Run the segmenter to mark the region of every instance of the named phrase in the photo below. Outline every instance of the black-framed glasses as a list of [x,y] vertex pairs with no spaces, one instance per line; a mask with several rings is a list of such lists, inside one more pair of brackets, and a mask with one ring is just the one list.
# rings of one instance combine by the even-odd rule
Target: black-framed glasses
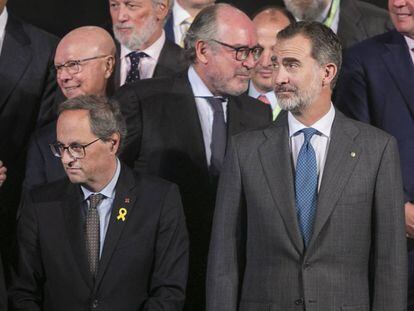
[[96,56],[82,59],[78,60],[70,60],[64,63],[59,65],[55,65],[56,74],[60,72],[64,69],[66,69],[69,74],[75,74],[79,72],[81,68],[82,63],[97,59],[103,58],[108,56],[110,55],[99,55],[101,56]]
[[49,145],[52,152],[54,156],[61,158],[66,150],[68,151],[69,155],[73,158],[77,159],[81,159],[85,157],[86,153],[85,148],[100,140],[100,138],[98,138],[93,141],[87,144],[72,143],[68,146],[64,146],[63,144],[59,142],[55,142],[55,143]]
[[236,60],[241,61],[243,61],[247,59],[250,53],[253,55],[253,59],[256,61],[259,59],[263,51],[263,47],[259,46],[257,46],[250,48],[246,46],[237,47],[214,39],[210,40],[221,45],[229,48],[235,51],[236,53]]

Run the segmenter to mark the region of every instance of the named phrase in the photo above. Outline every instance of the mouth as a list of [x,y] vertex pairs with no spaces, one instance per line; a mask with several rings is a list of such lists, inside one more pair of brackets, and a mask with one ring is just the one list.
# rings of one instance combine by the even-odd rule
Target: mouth
[[397,18],[398,19],[402,19],[411,18],[412,16],[412,14],[408,12],[394,12],[394,13]]
[[66,92],[71,92],[76,89],[80,87],[80,83],[79,85],[67,86],[63,87],[63,90]]

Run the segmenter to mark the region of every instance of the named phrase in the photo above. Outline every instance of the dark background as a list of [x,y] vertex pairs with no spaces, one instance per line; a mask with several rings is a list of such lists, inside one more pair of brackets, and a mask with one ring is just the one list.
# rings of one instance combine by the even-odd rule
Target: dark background
[[[108,12],[108,0],[8,0],[7,6],[9,11],[29,22],[61,37],[72,29],[80,26],[89,25],[98,25],[106,28],[110,28],[110,20]],[[247,13],[252,14],[262,6],[274,4],[282,5],[282,0],[230,0],[217,2],[228,2],[235,5]],[[377,5],[386,9],[387,4],[387,0],[364,0]]]

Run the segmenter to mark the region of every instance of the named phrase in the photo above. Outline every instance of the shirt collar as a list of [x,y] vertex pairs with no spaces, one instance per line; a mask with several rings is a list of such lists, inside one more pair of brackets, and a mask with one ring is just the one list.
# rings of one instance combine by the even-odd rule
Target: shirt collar
[[181,25],[181,23],[191,16],[183,7],[179,5],[177,1],[175,1],[172,9],[173,17],[173,22],[175,26],[177,26]]
[[196,72],[192,65],[190,66],[188,70],[188,77],[193,93],[195,97],[210,97],[214,96]]
[[[100,191],[98,193],[102,194],[107,198],[114,199],[115,193],[115,187],[117,183],[120,173],[120,162],[118,158],[116,160],[116,170],[112,178],[108,184]],[[81,188],[84,195],[84,199],[86,200],[91,194],[95,194],[95,192],[93,192],[81,185]]]
[[0,41],[3,37],[4,38],[6,23],[7,25],[8,14],[7,9],[8,8],[4,7],[3,11],[0,15]]
[[257,90],[252,81],[253,80],[250,80],[249,85],[248,94],[250,97],[257,98],[261,95],[265,95],[268,99],[268,100],[272,102],[272,101],[276,102],[277,101],[276,96],[273,90],[270,91],[266,93],[261,93]]
[[414,39],[411,38],[407,36],[404,36],[404,38],[406,41],[409,48],[409,50],[410,50],[414,49]]
[[[162,30],[162,33],[160,37],[150,46],[142,51],[143,52],[150,57],[158,61],[161,51],[164,45],[166,39],[164,30]],[[128,58],[127,57],[127,55],[133,51],[129,49],[125,46],[121,44],[121,48],[120,59]]]
[[[330,138],[331,129],[335,116],[335,110],[331,102],[329,111],[320,119],[309,127],[314,128],[322,135]],[[289,136],[291,137],[295,135],[299,131],[303,129],[308,127],[304,125],[295,118],[291,112],[288,112],[288,116]]]

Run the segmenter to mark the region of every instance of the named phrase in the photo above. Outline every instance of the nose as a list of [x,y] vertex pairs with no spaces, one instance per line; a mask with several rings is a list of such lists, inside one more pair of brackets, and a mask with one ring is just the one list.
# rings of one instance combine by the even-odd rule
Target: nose
[[272,78],[272,82],[274,86],[279,85],[281,85],[289,83],[289,77],[286,71],[283,67],[283,66],[278,65],[280,66],[275,67],[273,71]]
[[393,4],[391,5],[398,8],[403,7],[406,5],[406,0],[391,0],[389,1]]
[[266,49],[265,49],[262,54],[258,61],[258,65],[259,64],[263,67],[267,68],[271,67],[272,64],[271,57],[272,56],[270,51]]
[[57,79],[62,81],[66,81],[72,79],[72,75],[69,73],[67,68],[65,67],[61,67],[57,72]]
[[68,150],[69,149],[64,149],[61,155],[61,160],[64,165],[66,165],[72,162],[76,161],[76,158],[73,158],[70,154]]
[[125,5],[121,4],[118,10],[117,19],[118,22],[125,22],[129,20],[129,17],[128,10]]
[[251,53],[250,52],[248,56],[243,62],[242,60],[242,65],[246,68],[250,70],[251,69],[255,66],[258,61],[259,60],[254,60],[253,54]]

